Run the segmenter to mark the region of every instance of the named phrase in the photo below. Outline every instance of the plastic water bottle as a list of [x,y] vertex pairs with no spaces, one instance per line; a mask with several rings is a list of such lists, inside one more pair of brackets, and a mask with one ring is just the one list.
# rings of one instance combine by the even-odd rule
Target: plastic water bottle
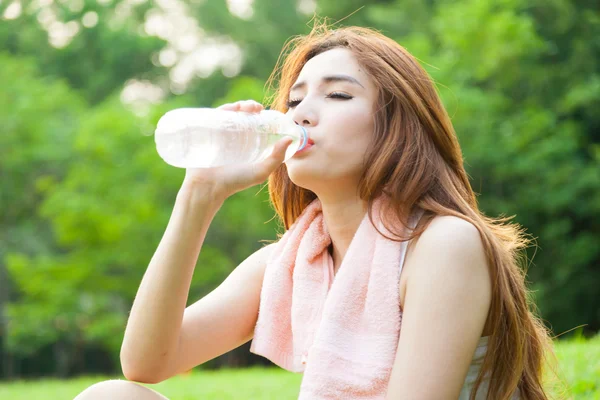
[[264,110],[259,113],[249,113],[207,108],[180,108],[168,112],[159,120],[155,133],[155,140],[158,153],[164,161],[173,166],[183,168],[206,168],[239,163],[251,163],[261,161],[270,155],[276,142],[286,135],[295,139],[286,149],[285,160],[289,159],[299,150],[305,147],[308,140],[307,131],[283,113],[273,110]]

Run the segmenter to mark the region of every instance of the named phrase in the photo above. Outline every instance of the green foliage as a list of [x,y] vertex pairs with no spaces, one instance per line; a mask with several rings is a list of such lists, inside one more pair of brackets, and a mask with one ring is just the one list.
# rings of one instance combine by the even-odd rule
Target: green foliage
[[[116,0],[103,3],[91,0],[68,2],[51,2],[40,7],[33,2],[24,2],[21,16],[13,20],[3,20],[0,24],[0,42],[10,54],[31,56],[38,67],[45,75],[65,79],[71,87],[79,91],[91,103],[98,103],[122,87],[123,83],[132,78],[158,78],[165,70],[152,63],[152,56],[165,45],[165,41],[157,37],[148,35],[141,29],[147,11],[153,8],[150,2],[139,2],[131,3],[121,0]],[[47,29],[52,29],[52,23],[76,30],[77,34],[64,47],[61,42],[52,45],[49,41]],[[96,26],[88,27],[83,26],[83,18],[88,13],[96,13],[98,20]],[[8,6],[10,1],[0,5],[0,14]],[[45,28],[43,21],[47,21],[49,25]]]
[[[3,178],[0,182],[0,224],[3,228],[0,232],[0,256],[5,257],[9,251],[24,254],[14,260],[18,266],[26,254],[46,254],[52,247],[52,236],[50,227],[38,217],[37,210],[42,198],[37,189],[38,181],[59,181],[64,175],[64,167],[72,150],[72,136],[77,127],[79,115],[83,109],[83,102],[63,83],[39,77],[31,60],[13,58],[0,53],[0,85],[0,148],[4,149],[0,158],[0,169],[3,173]],[[2,326],[9,332],[8,343],[10,348],[18,348],[26,353],[37,349],[39,345],[52,341],[54,337],[50,331],[43,326],[49,315],[50,309],[33,310],[19,322],[12,318],[12,310],[3,308]],[[31,286],[35,285],[37,277],[31,278],[31,270],[25,270],[22,277],[10,275],[13,280]],[[0,279],[0,300],[6,301],[11,290],[6,279]],[[29,291],[34,294],[48,289],[40,286]],[[25,297],[22,304],[31,302]],[[4,271],[3,262],[0,266],[0,272]]]
[[1,218],[9,229],[17,229],[15,222],[27,218],[35,207],[38,200],[35,189],[36,179],[47,178],[60,174],[62,167],[70,155],[72,135],[78,123],[78,116],[83,108],[83,103],[64,83],[38,77],[30,59],[14,59],[3,52],[0,56],[0,81],[2,85],[0,93],[0,146],[3,150],[0,165],[1,171],[10,171],[10,175],[0,181],[1,189],[0,206],[4,211]]
[[230,38],[244,51],[245,61],[240,74],[266,79],[273,67],[283,45],[288,38],[308,31],[307,18],[297,11],[297,2],[287,0],[254,0],[252,18],[244,19],[234,15],[228,11],[225,2],[193,2],[190,6],[191,14],[197,18],[201,27],[209,33]]

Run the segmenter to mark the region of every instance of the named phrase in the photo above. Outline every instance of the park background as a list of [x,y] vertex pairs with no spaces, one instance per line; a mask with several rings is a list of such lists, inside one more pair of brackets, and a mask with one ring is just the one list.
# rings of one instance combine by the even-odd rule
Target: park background
[[[128,312],[142,276],[166,226],[184,171],[165,164],[156,153],[153,131],[161,114],[178,107],[211,107],[242,99],[265,100],[265,84],[288,38],[309,32],[315,14],[341,24],[373,27],[397,41],[414,54],[433,77],[455,126],[482,210],[490,216],[512,215],[538,243],[529,249],[528,280],[539,312],[557,340],[561,368],[577,398],[600,399],[600,245],[600,7],[597,0],[299,0],[97,0],[0,0],[0,380],[0,398],[36,398],[33,391],[68,390],[52,398],[67,398],[95,380],[89,376],[121,376],[118,355]],[[189,298],[190,304],[214,289],[239,262],[282,231],[269,204],[267,189],[256,186],[228,199],[212,223],[197,265]],[[257,398],[267,388],[294,398],[300,377],[257,367],[269,362],[248,352],[247,344],[198,368],[202,372],[169,384],[176,398],[193,398],[207,389],[207,375],[219,398]],[[22,379],[55,379],[34,385]],[[69,382],[80,382],[77,388],[68,389]]]

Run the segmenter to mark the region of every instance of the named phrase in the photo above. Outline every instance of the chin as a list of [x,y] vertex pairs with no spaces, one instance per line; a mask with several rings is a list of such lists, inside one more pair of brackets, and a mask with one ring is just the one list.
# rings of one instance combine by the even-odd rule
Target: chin
[[[308,190],[313,190],[312,186],[314,185],[314,177],[313,179],[309,179],[306,177],[299,179],[296,177],[289,176],[291,181],[297,186]],[[313,185],[309,184],[313,181]]]
[[293,183],[297,186],[312,191],[314,187],[316,182],[322,181],[323,177],[323,173],[319,171],[315,170],[308,170],[304,168],[291,168],[288,165],[287,170],[288,176]]

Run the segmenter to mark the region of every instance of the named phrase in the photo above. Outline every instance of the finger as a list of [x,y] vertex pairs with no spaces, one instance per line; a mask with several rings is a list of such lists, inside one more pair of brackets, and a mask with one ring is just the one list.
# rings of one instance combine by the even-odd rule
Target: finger
[[244,110],[245,111],[253,113],[258,113],[264,109],[263,105],[254,100],[247,100],[243,102],[243,106]]
[[245,100],[240,102],[240,110],[244,112],[253,113],[255,112],[256,104],[257,104],[255,101],[251,100]]
[[284,137],[276,142],[274,146],[273,150],[269,158],[272,158],[276,160],[282,159],[281,160],[282,163],[284,156],[285,158],[285,153],[287,149],[291,144],[293,142],[293,138],[288,137]]
[[234,102],[236,103],[227,103],[220,106],[217,108],[220,109],[230,111],[237,111],[240,109],[240,105],[239,102]]
[[254,112],[259,113],[263,110],[264,110],[264,106],[260,103],[256,102],[254,102]]
[[271,154],[265,160],[258,164],[256,171],[260,174],[261,178],[265,178],[280,165],[282,164],[285,158],[285,154],[287,149],[293,141],[293,139],[289,137],[284,138],[279,140],[275,145]]
[[227,103],[222,105],[217,108],[219,109],[234,111],[238,111],[252,113],[258,113],[264,109],[263,105],[253,100],[241,100],[243,101],[238,101],[234,103]]

